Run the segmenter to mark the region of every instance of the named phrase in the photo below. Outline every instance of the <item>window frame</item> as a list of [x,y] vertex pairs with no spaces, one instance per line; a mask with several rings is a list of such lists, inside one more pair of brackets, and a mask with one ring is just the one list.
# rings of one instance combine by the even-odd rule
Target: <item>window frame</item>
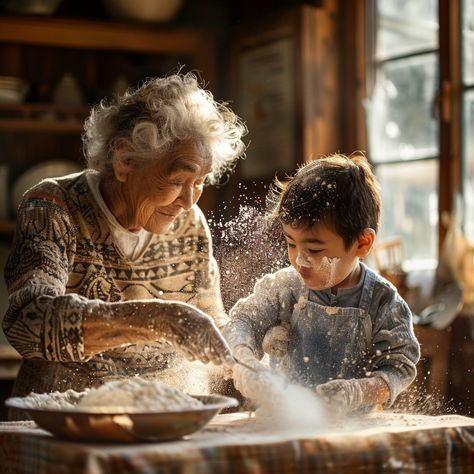
[[[463,92],[461,63],[462,63],[461,39],[462,29],[461,16],[462,0],[440,0],[438,4],[439,26],[439,89],[436,99],[436,105],[439,122],[439,162],[438,185],[438,258],[446,235],[447,228],[442,217],[445,212],[452,212],[454,204],[453,196],[457,193],[461,193],[462,154],[462,96]],[[346,105],[350,111],[347,115],[356,118],[356,124],[349,124],[349,130],[346,134],[346,148],[368,150],[367,128],[365,123],[364,102],[369,96],[375,82],[375,70],[369,66],[375,56],[376,12],[376,0],[352,0],[343,6],[343,16],[356,19],[351,25],[348,21],[342,23],[346,31],[344,47],[346,51],[351,49],[356,58],[348,65],[345,74],[351,74],[354,79],[354,86],[347,91]],[[351,100],[348,94],[352,94]],[[352,71],[348,70],[352,66]]]

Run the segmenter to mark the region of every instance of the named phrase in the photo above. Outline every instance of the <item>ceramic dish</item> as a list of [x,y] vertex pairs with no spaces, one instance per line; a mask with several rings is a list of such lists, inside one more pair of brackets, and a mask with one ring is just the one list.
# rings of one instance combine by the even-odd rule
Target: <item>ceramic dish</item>
[[40,427],[59,437],[85,441],[117,441],[121,442],[144,441],[161,441],[174,440],[195,432],[203,427],[222,409],[238,406],[238,401],[233,398],[218,395],[200,396],[192,396],[205,404],[201,407],[180,411],[158,412],[129,412],[125,413],[112,407],[83,410],[67,409],[25,408],[21,398],[11,398],[4,403],[8,406],[26,411]]
[[20,78],[8,76],[0,76],[0,104],[17,104],[23,102],[24,99],[28,91],[29,87],[28,83],[24,80]]
[[75,173],[81,170],[79,165],[71,161],[64,161],[59,160],[55,161],[46,161],[34,166],[23,173],[14,183],[12,189],[11,203],[15,210],[16,210],[21,201],[23,194],[32,187],[37,184],[43,179],[48,178],[58,177],[70,174]]
[[104,5],[112,17],[127,20],[132,20],[146,22],[166,22],[172,20],[177,14],[183,4],[183,0],[143,0],[134,2],[127,0],[103,0]]

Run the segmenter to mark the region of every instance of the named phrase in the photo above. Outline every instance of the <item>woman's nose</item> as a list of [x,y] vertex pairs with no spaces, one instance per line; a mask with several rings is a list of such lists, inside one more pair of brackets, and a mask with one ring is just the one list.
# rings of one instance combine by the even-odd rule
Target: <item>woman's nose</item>
[[306,255],[302,253],[298,253],[296,260],[296,264],[301,267],[311,267],[311,263],[310,258]]
[[178,198],[181,206],[183,209],[188,210],[193,206],[195,202],[194,197],[194,190],[193,186],[183,186],[181,193]]

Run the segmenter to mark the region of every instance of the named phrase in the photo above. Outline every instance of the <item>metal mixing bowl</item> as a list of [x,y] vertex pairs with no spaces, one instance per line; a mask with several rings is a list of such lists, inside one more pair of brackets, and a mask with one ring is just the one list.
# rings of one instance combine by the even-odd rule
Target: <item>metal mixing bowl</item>
[[217,395],[201,396],[193,395],[193,397],[201,401],[204,405],[200,407],[182,411],[154,412],[148,412],[130,411],[125,413],[112,407],[81,410],[73,409],[25,408],[20,398],[6,400],[6,405],[26,411],[39,426],[54,435],[76,440],[91,441],[119,441],[123,442],[138,441],[161,441],[178,439],[195,432],[203,427],[222,409],[238,406],[238,401],[233,398]]

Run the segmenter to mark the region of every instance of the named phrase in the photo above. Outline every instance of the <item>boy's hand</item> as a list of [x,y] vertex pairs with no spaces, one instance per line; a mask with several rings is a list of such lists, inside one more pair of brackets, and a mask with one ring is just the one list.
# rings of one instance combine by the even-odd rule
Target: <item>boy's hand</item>
[[316,386],[316,392],[328,406],[337,411],[338,415],[348,414],[360,408],[364,403],[364,379],[338,379]]
[[[250,370],[239,364],[235,363],[232,368],[234,384],[235,388],[246,398],[254,399],[258,398],[259,393],[255,393],[259,390],[259,374]],[[256,370],[258,372],[263,373],[267,370],[258,360],[254,355],[252,350],[249,347],[241,345],[234,349],[233,354],[238,361],[242,362]]]
[[263,340],[262,347],[265,353],[269,354],[271,356],[280,358],[287,354],[290,335],[289,325],[285,324],[280,325],[272,327],[267,332]]

